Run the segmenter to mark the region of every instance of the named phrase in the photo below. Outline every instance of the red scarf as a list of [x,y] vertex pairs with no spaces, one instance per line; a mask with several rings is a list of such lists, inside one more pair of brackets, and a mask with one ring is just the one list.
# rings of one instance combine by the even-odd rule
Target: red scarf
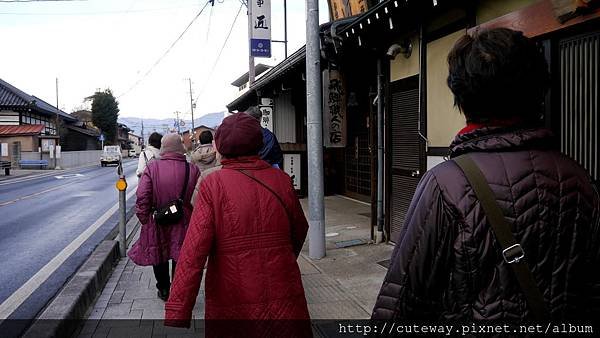
[[476,123],[468,122],[466,126],[458,132],[458,135],[462,135],[484,127],[506,127],[516,125],[521,123],[523,121],[519,118],[514,118],[507,120],[494,120],[487,124],[481,123]]

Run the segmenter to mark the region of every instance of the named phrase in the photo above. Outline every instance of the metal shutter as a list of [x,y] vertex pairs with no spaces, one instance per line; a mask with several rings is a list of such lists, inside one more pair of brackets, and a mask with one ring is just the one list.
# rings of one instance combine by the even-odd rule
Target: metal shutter
[[389,185],[389,226],[392,242],[397,240],[405,221],[406,214],[421,175],[420,171],[423,166],[424,146],[419,135],[419,100],[418,77],[407,80],[403,80],[392,83],[390,87],[390,142],[390,171],[391,177]]
[[560,107],[561,123],[561,150],[584,166],[595,180],[599,180],[599,151],[600,153],[598,134],[599,124],[598,113],[600,88],[599,84],[600,66],[600,32],[563,40],[559,43],[560,57],[560,65],[561,103]]

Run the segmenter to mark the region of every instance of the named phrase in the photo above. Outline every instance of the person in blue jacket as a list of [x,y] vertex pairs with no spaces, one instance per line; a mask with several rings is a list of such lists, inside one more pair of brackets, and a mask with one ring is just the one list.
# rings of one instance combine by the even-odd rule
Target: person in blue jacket
[[[269,129],[261,127],[263,136],[263,148],[260,150],[259,155],[262,159],[270,164],[274,167],[281,168],[283,161],[283,154],[280,147],[279,143],[276,137]],[[245,113],[255,118],[260,122],[262,117],[262,113],[259,107],[253,106],[248,109]]]

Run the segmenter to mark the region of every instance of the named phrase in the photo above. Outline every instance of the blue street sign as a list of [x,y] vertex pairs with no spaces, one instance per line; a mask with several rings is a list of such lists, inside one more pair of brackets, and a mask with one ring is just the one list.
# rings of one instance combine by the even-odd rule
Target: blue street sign
[[251,56],[257,57],[261,57],[270,58],[271,56],[271,40],[267,39],[251,39]]
[[99,137],[99,141],[103,142],[104,140],[105,142],[105,137],[103,133],[101,133]]

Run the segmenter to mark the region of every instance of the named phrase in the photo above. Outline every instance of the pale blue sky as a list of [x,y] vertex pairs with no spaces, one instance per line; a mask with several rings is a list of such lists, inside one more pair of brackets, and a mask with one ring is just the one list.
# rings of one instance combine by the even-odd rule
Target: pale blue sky
[[[31,94],[55,104],[55,78],[59,77],[60,107],[69,112],[81,105],[84,98],[99,88],[110,87],[117,96],[127,91],[151,66],[184,29],[204,4],[205,0],[90,0],[65,2],[0,3],[0,34],[2,46],[0,54],[0,78]],[[135,88],[119,99],[122,117],[170,118],[176,110],[189,113],[188,77],[192,77],[194,97],[203,92],[197,103],[197,116],[220,110],[235,97],[236,89],[229,84],[248,70],[247,18],[245,6],[241,11],[228,43],[209,80],[211,69],[240,5],[240,0],[216,0],[212,12],[210,32],[208,26],[211,9],[207,8],[182,39],[162,62]],[[290,54],[305,43],[305,2],[301,0],[288,0],[288,34]],[[273,39],[283,40],[283,0],[272,0],[273,22]],[[272,59],[257,59],[258,62],[274,65],[284,58],[283,44],[274,44]],[[321,22],[328,21],[327,2],[320,0]]]

